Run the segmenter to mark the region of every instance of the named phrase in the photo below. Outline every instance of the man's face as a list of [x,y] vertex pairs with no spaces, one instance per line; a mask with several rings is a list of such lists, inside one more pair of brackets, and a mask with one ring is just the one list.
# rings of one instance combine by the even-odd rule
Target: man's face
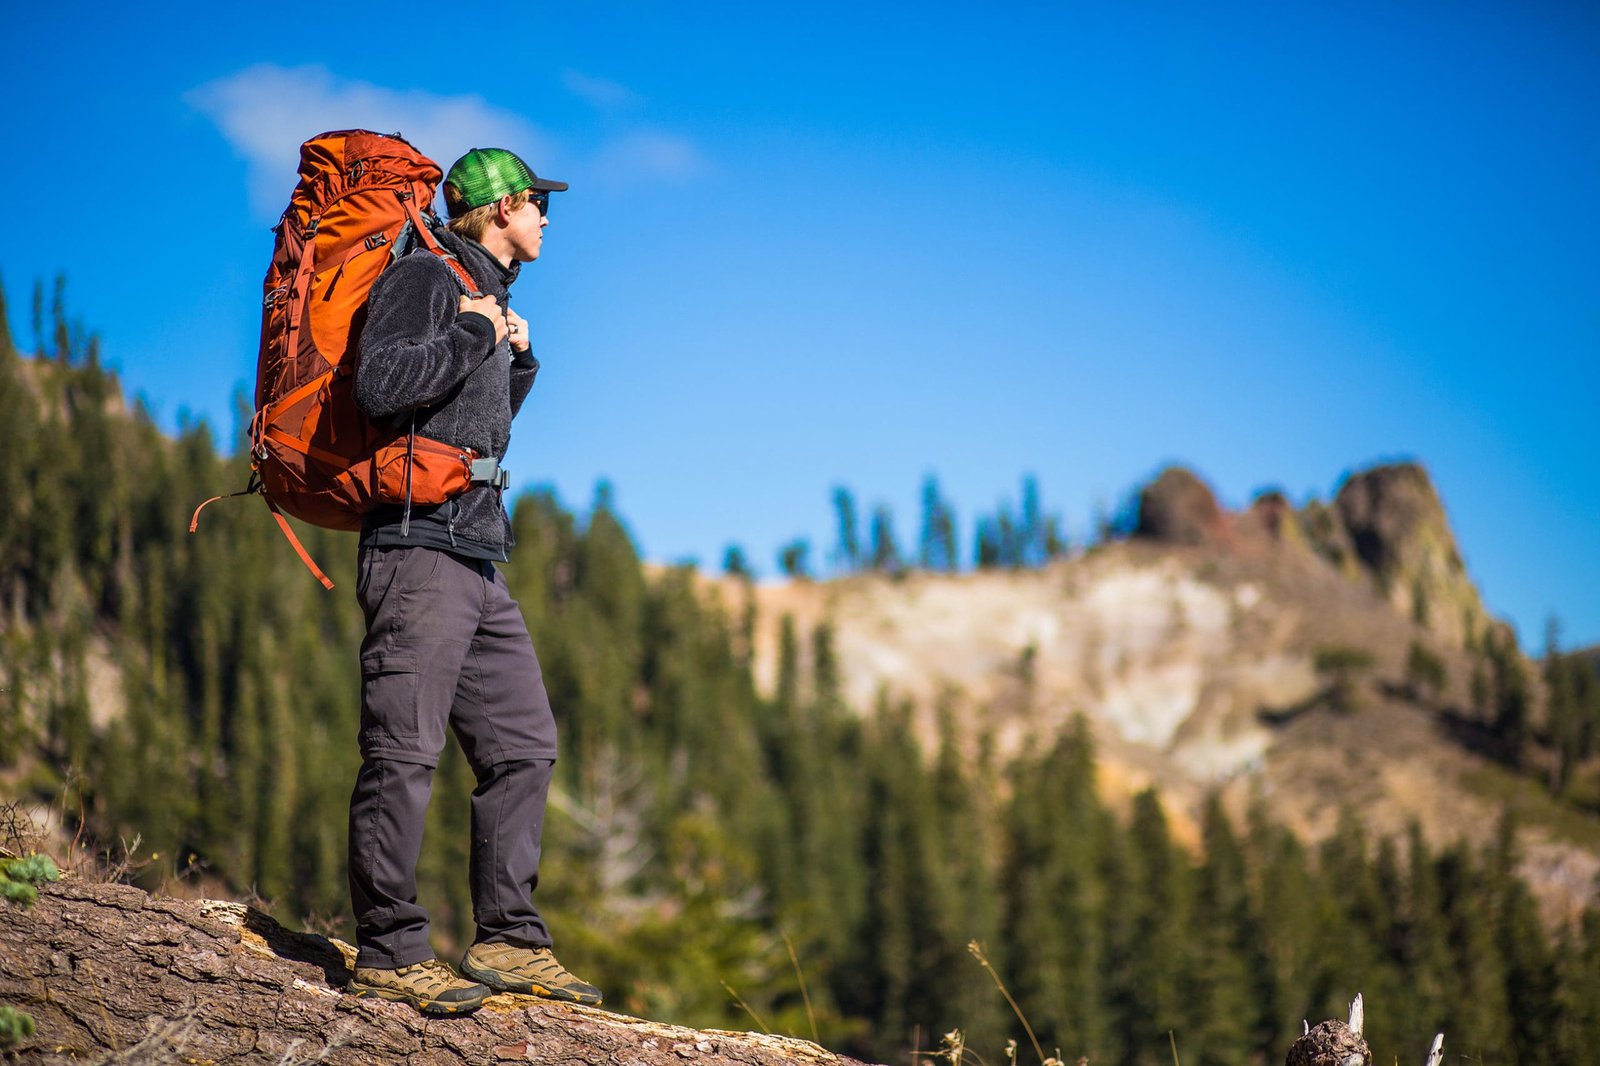
[[519,207],[508,208],[507,213],[508,220],[504,232],[515,260],[521,262],[530,262],[538,258],[541,248],[543,227],[549,223],[538,202],[531,199]]

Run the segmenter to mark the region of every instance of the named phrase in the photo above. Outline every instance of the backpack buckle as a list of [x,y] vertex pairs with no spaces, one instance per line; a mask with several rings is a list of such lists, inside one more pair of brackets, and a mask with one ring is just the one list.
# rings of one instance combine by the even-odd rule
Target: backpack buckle
[[499,465],[499,461],[491,456],[470,461],[469,478],[472,483],[485,485],[501,492],[509,486],[509,471]]
[[380,233],[365,238],[365,245],[367,250],[372,250],[383,246],[388,243],[388,239],[384,234]]

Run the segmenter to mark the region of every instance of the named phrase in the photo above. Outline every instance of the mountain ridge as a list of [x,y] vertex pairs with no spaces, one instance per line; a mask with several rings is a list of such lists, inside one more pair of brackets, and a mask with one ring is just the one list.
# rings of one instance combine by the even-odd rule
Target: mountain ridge
[[[1038,569],[854,574],[825,581],[751,582],[708,578],[706,588],[736,616],[754,604],[754,674],[768,692],[779,684],[785,624],[800,633],[800,677],[808,676],[818,632],[828,634],[846,702],[863,713],[883,699],[911,702],[926,752],[933,752],[941,708],[959,707],[969,751],[991,746],[1001,762],[1060,733],[1078,713],[1092,722],[1109,791],[1125,796],[1154,785],[1167,795],[1179,835],[1195,840],[1194,821],[1205,793],[1220,788],[1237,814],[1264,789],[1279,815],[1312,842],[1328,836],[1345,806],[1358,806],[1382,835],[1399,835],[1414,821],[1434,845],[1487,841],[1508,794],[1526,819],[1525,872],[1540,886],[1546,919],[1557,922],[1593,900],[1600,867],[1600,821],[1547,798],[1496,757],[1479,687],[1487,649],[1516,658],[1538,718],[1546,700],[1537,671],[1517,653],[1511,628],[1490,616],[1467,572],[1442,502],[1422,465],[1406,461],[1354,471],[1342,480],[1330,505],[1313,500],[1299,510],[1270,490],[1236,513],[1222,508],[1202,478],[1184,467],[1168,467],[1141,489],[1131,534]],[[1335,677],[1341,655],[1357,662],[1350,690],[1359,707],[1337,709]]]

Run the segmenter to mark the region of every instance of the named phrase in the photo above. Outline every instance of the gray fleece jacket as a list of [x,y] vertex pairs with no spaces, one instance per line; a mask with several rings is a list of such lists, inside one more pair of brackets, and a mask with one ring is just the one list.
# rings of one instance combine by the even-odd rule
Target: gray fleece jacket
[[[495,324],[483,314],[457,311],[464,286],[451,268],[436,256],[420,248],[391,265],[373,285],[362,330],[354,393],[361,411],[377,422],[407,429],[415,412],[416,433],[504,460],[512,422],[533,384],[539,365],[529,352],[513,356],[508,341],[495,342]],[[403,507],[379,507],[365,517],[361,539],[362,546],[428,546],[475,558],[506,561],[512,541],[510,525],[499,491],[478,484],[464,494],[437,506],[413,506],[408,533],[401,536]],[[479,293],[496,296],[502,309],[509,304],[508,286],[517,278],[520,264],[504,267],[481,244],[440,228],[434,232],[443,247],[459,259],[478,284]]]

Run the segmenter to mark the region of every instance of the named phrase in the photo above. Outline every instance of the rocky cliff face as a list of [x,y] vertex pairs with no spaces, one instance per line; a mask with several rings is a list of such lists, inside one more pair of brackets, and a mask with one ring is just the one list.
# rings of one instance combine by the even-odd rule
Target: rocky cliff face
[[1475,586],[1468,577],[1440,498],[1425,470],[1414,462],[1377,467],[1351,475],[1337,492],[1334,509],[1362,566],[1372,577],[1393,607],[1445,640],[1458,644],[1475,639],[1484,632],[1488,619]]
[[[1438,496],[1420,466],[1402,463],[1356,472],[1343,481],[1331,507],[1315,502],[1297,510],[1280,493],[1265,493],[1242,512],[1229,512],[1197,474],[1169,468],[1142,491],[1135,535],[1039,571],[875,576],[760,586],[756,654],[758,681],[769,688],[775,681],[779,619],[790,614],[803,636],[825,622],[831,627],[846,697],[859,710],[871,709],[880,692],[912,701],[931,747],[939,703],[954,705],[973,751],[990,744],[1002,758],[1046,741],[1080,712],[1096,727],[1105,784],[1125,790],[1159,784],[1179,819],[1209,788],[1225,787],[1241,802],[1251,793],[1268,795],[1279,816],[1313,838],[1332,829],[1341,805],[1358,802],[1380,831],[1399,832],[1415,820],[1435,842],[1493,828],[1500,800],[1479,793],[1482,776],[1503,772],[1449,736],[1444,711],[1470,709],[1470,643],[1491,623],[1465,570]],[[1586,898],[1600,862],[1589,849],[1533,835],[1525,851],[1573,889],[1568,899]],[[1446,680],[1427,707],[1405,695],[1408,653],[1415,644],[1441,661]],[[1352,656],[1372,664],[1355,678],[1356,711],[1335,710],[1327,662]]]
[[1210,488],[1196,473],[1180,467],[1167,468],[1141,492],[1136,537],[1171,546],[1209,546],[1237,554],[1259,555],[1277,545],[1312,550],[1347,578],[1371,580],[1390,605],[1447,644],[1462,645],[1480,637],[1490,621],[1467,573],[1442,503],[1424,467],[1410,462],[1378,466],[1350,474],[1338,488],[1331,508],[1313,500],[1298,513],[1280,492],[1265,492],[1244,511],[1233,515],[1223,509]]

